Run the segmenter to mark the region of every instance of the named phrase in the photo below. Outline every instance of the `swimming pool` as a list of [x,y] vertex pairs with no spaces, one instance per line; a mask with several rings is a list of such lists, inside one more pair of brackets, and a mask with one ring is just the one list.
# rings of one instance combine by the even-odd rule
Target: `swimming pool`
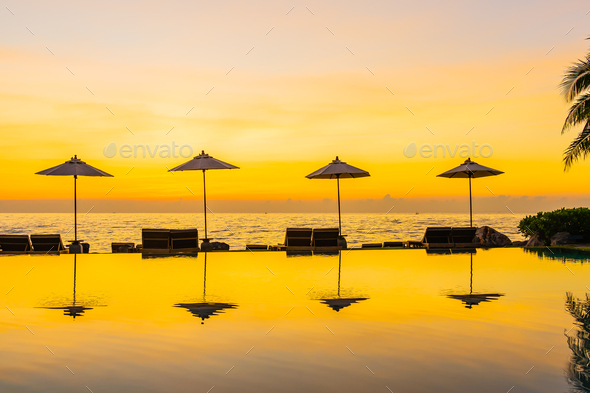
[[473,254],[429,255],[423,250],[356,250],[337,256],[289,257],[280,252],[202,253],[195,257],[157,258],[143,259],[139,254],[98,254],[47,256],[13,256],[0,258],[0,317],[0,392],[95,392],[253,392],[258,391],[305,392],[508,392],[543,392],[568,391],[576,382],[588,385],[584,378],[590,374],[580,356],[589,336],[580,321],[590,283],[589,266],[580,259],[561,260],[517,249],[496,249]]

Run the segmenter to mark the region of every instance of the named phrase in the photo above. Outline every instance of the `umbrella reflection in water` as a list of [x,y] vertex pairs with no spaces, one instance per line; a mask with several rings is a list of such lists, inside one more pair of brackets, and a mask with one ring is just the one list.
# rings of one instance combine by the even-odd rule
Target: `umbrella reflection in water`
[[328,297],[319,299],[321,303],[326,304],[335,311],[338,312],[342,309],[360,301],[369,299],[365,297],[341,297],[340,289],[341,277],[341,252],[339,252],[338,282],[337,296],[333,297]]
[[465,305],[465,307],[471,309],[475,305],[477,305],[482,302],[489,302],[493,300],[497,300],[505,294],[497,293],[473,293],[473,253],[470,253],[471,262],[470,265],[470,290],[469,294],[455,294],[447,295],[448,298],[454,299],[462,301]]
[[[86,310],[92,310],[92,307],[87,307],[83,305],[76,305],[76,270],[77,263],[76,259],[78,255],[74,254],[74,279],[73,296],[72,305],[62,306],[52,306],[40,307],[38,308],[64,310],[64,315],[73,317],[74,319],[77,317],[83,316]],[[98,307],[103,307],[102,305]]]
[[203,297],[203,302],[193,303],[179,303],[174,306],[176,307],[185,308],[196,317],[201,318],[202,321],[201,324],[204,324],[205,319],[208,319],[212,316],[214,316],[224,312],[224,310],[229,309],[233,309],[238,308],[236,304],[229,303],[213,302],[206,302],[206,281],[207,259],[207,254],[205,251],[204,272]]

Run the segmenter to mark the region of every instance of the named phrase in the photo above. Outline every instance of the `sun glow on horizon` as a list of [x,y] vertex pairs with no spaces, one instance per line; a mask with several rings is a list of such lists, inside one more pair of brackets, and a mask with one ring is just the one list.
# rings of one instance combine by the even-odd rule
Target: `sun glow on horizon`
[[[557,90],[564,69],[587,50],[583,28],[567,34],[561,31],[567,23],[540,7],[523,23],[524,8],[502,1],[509,13],[495,14],[485,4],[443,14],[450,20],[465,20],[465,28],[421,22],[439,20],[430,14],[420,16],[418,5],[404,3],[394,11],[387,2],[375,2],[372,12],[346,1],[335,11],[333,2],[314,5],[314,15],[298,4],[287,17],[281,3],[267,4],[256,12],[238,3],[231,3],[252,19],[239,22],[216,3],[187,9],[187,15],[173,17],[165,13],[157,29],[150,22],[164,10],[151,2],[139,11],[129,5],[111,4],[120,16],[138,12],[131,32],[127,22],[94,5],[88,11],[65,0],[53,10],[31,5],[14,6],[18,12],[30,16],[36,35],[31,35],[20,20],[7,13],[0,30],[6,39],[0,46],[3,59],[0,94],[0,129],[3,145],[0,168],[5,184],[0,199],[71,198],[71,180],[34,176],[35,172],[64,162],[75,154],[90,164],[116,176],[108,179],[79,179],[79,198],[160,200],[200,198],[201,174],[167,172],[191,157],[160,155],[164,145],[190,146],[194,156],[203,150],[215,157],[239,166],[240,170],[208,172],[208,196],[213,200],[314,200],[334,197],[334,182],[304,179],[306,175],[327,164],[336,156],[371,173],[370,178],[342,182],[346,198],[452,198],[465,196],[466,185],[457,180],[435,178],[438,174],[463,162],[459,145],[490,145],[494,151],[489,158],[470,156],[478,163],[505,171],[503,175],[475,182],[473,194],[482,197],[495,195],[564,197],[590,195],[590,185],[585,180],[590,163],[580,162],[564,174],[561,154],[576,133],[559,134],[568,107]],[[450,146],[444,156],[406,158],[404,148],[411,144]],[[60,26],[45,16],[63,11],[77,18],[76,26]],[[475,23],[465,16],[489,12],[478,25],[481,39],[460,32]],[[136,157],[121,157],[120,148],[140,146]],[[183,29],[174,28],[190,14],[197,22]],[[563,8],[576,18],[579,6],[571,1]],[[500,20],[509,33],[495,38]],[[420,22],[419,32],[396,35]],[[104,156],[109,144],[118,147],[113,157]],[[105,24],[95,23],[96,14],[105,17]],[[434,9],[443,12],[439,3],[432,2]],[[555,21],[549,25],[534,20]]]

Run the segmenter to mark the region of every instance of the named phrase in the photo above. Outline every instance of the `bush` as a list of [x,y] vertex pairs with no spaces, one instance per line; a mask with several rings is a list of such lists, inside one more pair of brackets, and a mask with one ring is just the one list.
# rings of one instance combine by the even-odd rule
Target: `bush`
[[542,239],[547,240],[559,232],[568,232],[572,235],[582,235],[585,241],[590,240],[590,209],[586,208],[577,208],[567,209],[563,208],[550,212],[540,212],[535,215],[527,216],[520,221],[518,228],[521,233],[526,237],[530,237],[535,234],[539,234]]

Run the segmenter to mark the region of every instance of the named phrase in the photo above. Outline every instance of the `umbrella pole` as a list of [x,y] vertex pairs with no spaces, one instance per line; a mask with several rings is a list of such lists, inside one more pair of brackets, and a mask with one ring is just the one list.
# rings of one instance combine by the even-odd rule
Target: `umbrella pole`
[[472,294],[472,290],[473,272],[473,254],[470,254],[471,259],[470,268],[470,295]]
[[204,222],[205,232],[205,242],[208,238],[207,237],[207,212],[206,195],[206,191],[205,174],[205,170],[203,170],[203,176],[204,196]]
[[471,174],[469,177],[469,185],[470,203],[470,227],[473,227],[472,216],[472,198],[471,181]]
[[340,290],[341,272],[341,250],[339,250],[339,261],[338,278],[338,297],[340,297]]
[[204,269],[204,277],[203,294],[203,303],[205,302],[206,294],[206,273],[207,265],[206,267],[207,261],[207,254],[205,251]]
[[339,179],[340,175],[337,175],[337,180],[338,198],[338,205],[339,223],[339,236],[341,236],[341,211],[340,200],[340,196]]
[[77,197],[76,192],[77,184],[76,186],[77,180],[77,175],[74,175],[74,207],[75,213],[74,211],[75,221],[75,243],[73,244],[77,244]]
[[75,306],[76,302],[76,254],[74,254],[74,280],[73,297],[73,306]]

